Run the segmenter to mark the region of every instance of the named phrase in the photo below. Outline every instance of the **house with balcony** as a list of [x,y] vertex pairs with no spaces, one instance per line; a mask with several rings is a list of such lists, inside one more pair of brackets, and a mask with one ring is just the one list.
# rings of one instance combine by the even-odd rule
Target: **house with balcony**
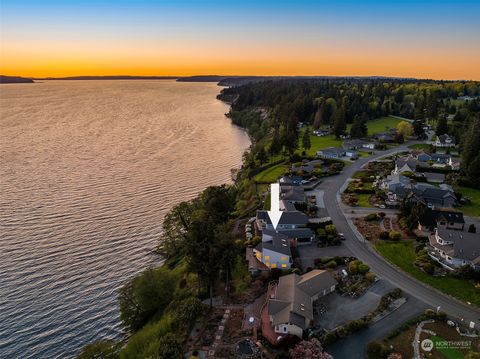
[[480,234],[450,229],[440,226],[436,228],[435,233],[429,236],[429,242],[430,248],[429,255],[440,263],[445,267],[449,269],[453,269],[468,265],[477,270],[480,270]]

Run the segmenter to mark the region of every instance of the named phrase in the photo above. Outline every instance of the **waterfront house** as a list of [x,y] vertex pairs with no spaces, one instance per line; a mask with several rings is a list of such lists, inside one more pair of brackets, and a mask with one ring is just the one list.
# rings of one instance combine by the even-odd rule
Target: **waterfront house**
[[[294,210],[296,211],[283,211],[280,220],[277,227],[277,230],[293,229],[305,227],[308,223],[308,219],[307,215],[302,212]],[[267,211],[263,210],[258,210],[256,216],[256,225],[259,231],[263,231],[265,229],[273,229],[273,226]]]
[[291,246],[289,237],[286,235],[273,230],[265,229],[262,233],[262,240],[253,250],[257,259],[270,269],[275,268],[286,269],[290,269],[292,262]]
[[328,271],[315,269],[303,275],[291,274],[279,278],[278,283],[272,283],[269,287],[267,295],[267,302],[262,313],[262,332],[266,334],[266,338],[274,345],[278,344],[279,339],[287,335],[294,335],[300,338],[303,336],[303,331],[311,326],[314,318],[313,305],[314,301],[335,291],[337,282]]

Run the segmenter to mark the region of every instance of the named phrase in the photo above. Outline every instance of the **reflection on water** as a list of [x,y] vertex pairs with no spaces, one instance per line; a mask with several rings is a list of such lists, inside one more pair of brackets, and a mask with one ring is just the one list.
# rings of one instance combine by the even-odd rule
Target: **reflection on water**
[[229,108],[214,98],[220,89],[212,83],[179,83],[172,81],[47,81],[43,83],[2,85],[0,91],[0,358],[72,358],[84,344],[96,339],[120,337],[122,330],[118,321],[117,289],[129,278],[147,266],[159,263],[159,258],[152,253],[161,230],[162,217],[174,203],[191,198],[207,186],[230,182],[230,169],[239,166],[243,152],[250,143],[245,134],[224,117]]

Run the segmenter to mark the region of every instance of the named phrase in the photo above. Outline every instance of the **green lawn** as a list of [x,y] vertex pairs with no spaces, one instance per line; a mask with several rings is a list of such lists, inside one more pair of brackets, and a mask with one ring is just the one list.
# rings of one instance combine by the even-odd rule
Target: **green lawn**
[[432,336],[430,339],[435,343],[434,346],[435,350],[439,351],[441,353],[446,357],[450,359],[462,359],[466,356],[462,352],[454,348],[446,347],[440,347],[435,344],[438,342],[446,342],[444,341],[446,340],[441,337],[437,336]]
[[372,196],[369,194],[356,194],[356,196],[358,199],[357,205],[361,207],[368,207],[372,208],[375,206],[372,206],[369,202],[369,198]]
[[367,122],[368,130],[368,135],[372,135],[378,133],[384,132],[388,130],[388,129],[395,128],[398,123],[402,121],[402,120],[396,118],[390,117],[380,117],[382,118],[375,119]]
[[430,149],[430,145],[428,144],[420,143],[422,144],[415,144],[408,146],[409,148],[414,149],[428,150]]
[[[342,142],[341,140],[337,140],[334,135],[322,136],[321,137],[313,135],[310,135],[311,147],[309,150],[305,150],[307,156],[315,156],[317,151],[324,148],[331,147],[337,147],[341,146]],[[296,151],[300,154],[304,149],[302,145],[303,129],[299,136],[299,149]],[[308,129],[311,131],[311,128]]]
[[278,178],[282,176],[286,171],[288,167],[284,164],[279,164],[268,168],[254,176],[254,180],[257,182],[276,182]]
[[465,280],[458,279],[447,276],[443,277],[434,277],[418,269],[413,263],[415,260],[415,253],[413,241],[390,242],[386,241],[380,241],[374,245],[376,250],[389,261],[396,265],[417,279],[445,293],[464,301],[468,301],[480,307],[480,289],[476,289],[473,284]]
[[466,215],[476,217],[480,217],[480,190],[466,187],[459,187],[455,187],[458,192],[462,193],[463,197],[468,197],[471,199],[472,203],[468,205],[462,205],[459,209]]

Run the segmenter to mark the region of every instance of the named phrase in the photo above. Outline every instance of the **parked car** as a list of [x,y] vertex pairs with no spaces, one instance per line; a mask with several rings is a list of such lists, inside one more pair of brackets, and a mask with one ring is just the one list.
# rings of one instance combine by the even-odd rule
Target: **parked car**
[[344,234],[342,233],[338,233],[338,235],[341,240],[345,240],[346,239]]

